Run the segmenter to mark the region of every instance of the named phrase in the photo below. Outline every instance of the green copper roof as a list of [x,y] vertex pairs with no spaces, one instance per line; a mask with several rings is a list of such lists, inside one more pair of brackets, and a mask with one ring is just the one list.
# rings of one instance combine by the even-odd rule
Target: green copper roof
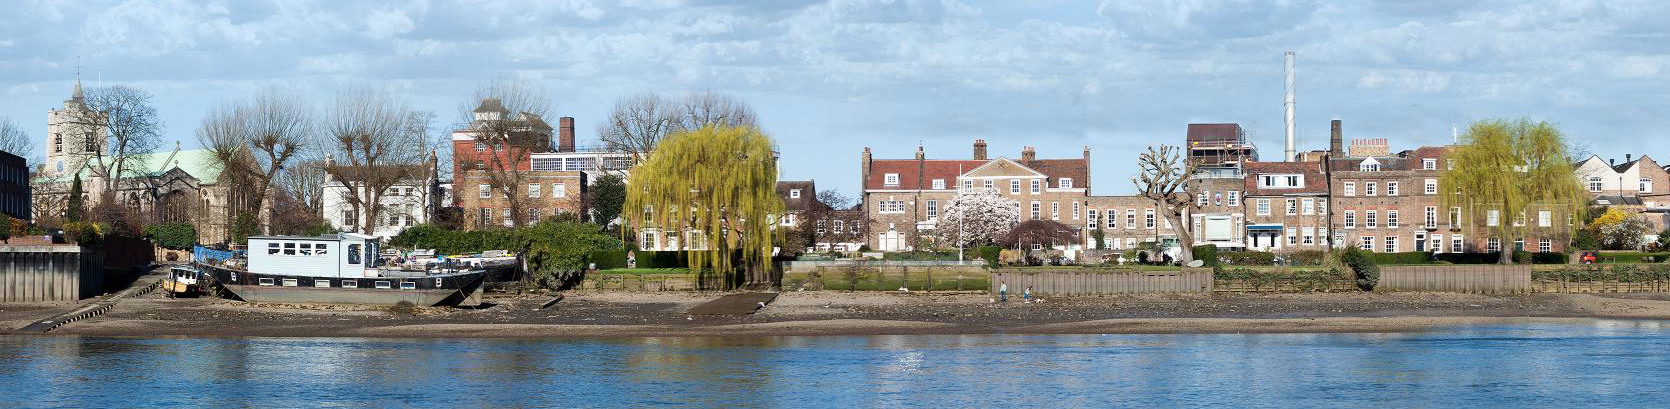
[[[221,172],[221,168],[211,151],[206,149],[186,150],[176,151],[172,149],[155,153],[132,156],[124,166],[128,175],[152,177],[159,176],[177,167],[198,179],[200,184],[213,184],[217,182]],[[85,181],[93,176],[93,169],[84,166],[78,173]],[[67,182],[74,176],[67,174],[50,181],[57,182]]]

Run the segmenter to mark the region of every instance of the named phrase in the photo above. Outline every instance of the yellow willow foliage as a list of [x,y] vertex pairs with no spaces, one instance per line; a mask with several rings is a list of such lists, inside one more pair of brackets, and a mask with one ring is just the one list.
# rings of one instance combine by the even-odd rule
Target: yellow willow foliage
[[[1535,214],[1536,210],[1551,210],[1554,214],[1575,215],[1583,213],[1587,197],[1568,158],[1564,137],[1558,129],[1546,122],[1534,122],[1525,119],[1513,120],[1492,119],[1473,122],[1458,145],[1444,156],[1449,163],[1440,175],[1439,186],[1443,207],[1466,207],[1468,215],[1484,215],[1490,210],[1499,210],[1500,220],[1494,233],[1505,242],[1521,237],[1521,232],[1528,223],[1516,226],[1511,220],[1525,213]],[[1567,224],[1555,222],[1551,228],[1569,236],[1571,228]],[[1509,252],[1504,251],[1502,257],[1504,263],[1511,259]]]
[[727,273],[733,270],[731,254],[739,250],[744,260],[757,270],[769,267],[773,240],[772,218],[784,213],[784,205],[776,193],[776,156],[771,138],[753,127],[707,126],[699,129],[675,133],[660,141],[646,160],[631,170],[623,212],[629,225],[659,229],[665,234],[677,234],[681,245],[691,249],[688,259],[691,269],[710,268],[717,272]]

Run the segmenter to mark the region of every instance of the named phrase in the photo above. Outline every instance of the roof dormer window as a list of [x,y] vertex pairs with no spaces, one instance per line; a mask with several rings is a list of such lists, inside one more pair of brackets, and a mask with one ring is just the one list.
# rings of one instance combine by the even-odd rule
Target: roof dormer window
[[791,199],[800,198],[801,196],[801,190],[799,189],[791,189],[789,192],[789,196]]
[[895,186],[899,185],[899,175],[896,173],[886,173],[884,176],[884,184],[888,186]]

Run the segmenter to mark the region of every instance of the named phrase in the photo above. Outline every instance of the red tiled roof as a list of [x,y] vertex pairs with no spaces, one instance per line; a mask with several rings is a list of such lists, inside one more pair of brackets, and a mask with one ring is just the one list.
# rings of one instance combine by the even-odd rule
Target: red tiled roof
[[[907,190],[932,189],[932,180],[944,178],[947,189],[955,188],[957,176],[986,164],[991,160],[965,160],[927,159],[919,161],[915,159],[877,159],[871,161],[869,178],[864,181],[864,189],[902,189]],[[1088,181],[1088,163],[1082,158],[1076,159],[1044,159],[1027,161],[1017,160],[1013,161],[1047,176],[1049,187],[1057,187],[1060,178],[1072,178],[1076,187],[1086,186]],[[885,185],[885,175],[889,173],[899,174],[899,185]]]
[[[1327,192],[1327,187],[1320,168],[1322,163],[1316,162],[1248,162],[1243,164],[1245,173],[1244,186],[1247,196],[1271,196],[1291,194],[1321,194]],[[1302,174],[1305,179],[1305,186],[1300,188],[1272,189],[1259,189],[1259,176],[1264,174]]]

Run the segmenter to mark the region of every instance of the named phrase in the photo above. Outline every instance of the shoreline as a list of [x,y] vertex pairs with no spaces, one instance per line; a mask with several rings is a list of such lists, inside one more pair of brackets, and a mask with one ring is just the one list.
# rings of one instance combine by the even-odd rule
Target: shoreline
[[[76,322],[40,336],[187,337],[491,338],[496,339],[770,336],[1097,334],[1367,333],[1418,332],[1459,326],[1532,323],[1585,324],[1600,320],[1670,320],[1670,293],[1478,295],[1438,293],[1171,294],[1049,298],[1043,303],[995,303],[982,293],[920,294],[815,292],[786,292],[764,310],[750,316],[688,316],[682,312],[718,294],[672,293],[591,293],[570,293],[552,309],[536,309],[550,297],[490,297],[491,306],[479,309],[426,308],[396,309],[351,306],[254,304],[218,299],[167,299],[154,294],[121,301],[110,313]],[[0,333],[19,336],[18,327],[74,305],[56,306],[0,305]]]

